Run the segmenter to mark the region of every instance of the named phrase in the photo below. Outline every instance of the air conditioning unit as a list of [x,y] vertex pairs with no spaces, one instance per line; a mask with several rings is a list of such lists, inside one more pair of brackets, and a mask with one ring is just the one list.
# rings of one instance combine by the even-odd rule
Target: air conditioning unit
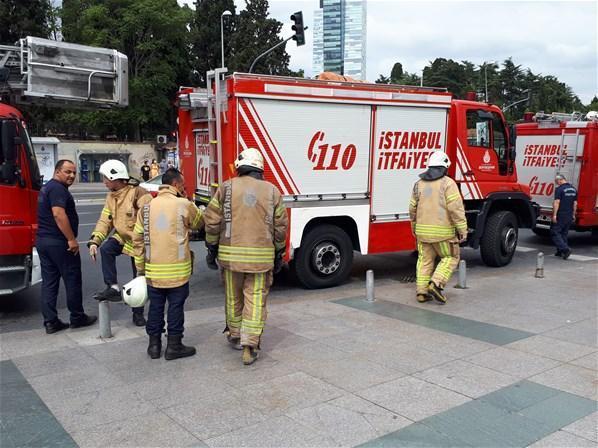
[[168,140],[168,139],[167,135],[157,135],[157,143],[160,144],[167,144]]

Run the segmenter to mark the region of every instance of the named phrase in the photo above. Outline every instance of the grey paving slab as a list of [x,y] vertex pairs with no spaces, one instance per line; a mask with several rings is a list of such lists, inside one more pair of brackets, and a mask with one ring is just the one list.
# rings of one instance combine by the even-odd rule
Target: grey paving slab
[[73,438],[81,448],[104,447],[203,447],[207,446],[166,415],[160,412],[156,412],[138,416],[127,418],[96,426],[80,431],[76,431],[72,434]]
[[556,389],[545,386],[526,380],[517,383],[481,397],[480,400],[499,408],[504,409],[510,412],[516,412],[552,397],[561,392]]
[[596,443],[592,441],[585,439],[563,431],[557,431],[552,434],[539,440],[531,445],[530,448],[586,448],[584,447],[592,448],[596,448]]
[[[586,319],[582,321],[572,323],[544,333],[544,336],[550,337],[574,343],[582,344],[584,345],[598,347],[598,336],[596,329],[598,324],[595,318],[591,319]],[[596,314],[595,309],[593,314]]]
[[291,332],[286,329],[271,325],[267,322],[260,344],[263,352],[269,352],[273,350],[283,350],[286,348],[296,345],[313,344],[313,341],[297,334]]
[[89,368],[93,366],[101,367],[100,363],[83,349],[76,347],[45,353],[13,358],[13,361],[18,367],[25,377],[30,378],[40,376],[72,371]]
[[571,361],[568,363],[578,366],[583,367],[594,370],[598,370],[598,351],[585,356]]
[[285,413],[291,409],[312,406],[342,396],[345,391],[323,381],[308,375],[302,372],[297,372],[260,383],[256,384],[251,387],[244,390],[244,398],[250,402],[259,410],[263,413],[268,415]]
[[418,421],[430,416],[471,400],[468,397],[413,377],[404,377],[357,392],[356,395],[414,421]]
[[392,431],[395,431],[412,423],[413,422],[407,419],[353,395],[346,395],[339,398],[314,406],[285,414],[292,419],[334,441],[334,446],[353,446],[381,436]]
[[315,439],[321,436],[312,429],[300,424],[286,416],[279,416],[246,428],[242,428],[224,435],[206,440],[205,443],[211,447],[309,447],[313,446],[309,439]]
[[400,448],[404,447],[415,448],[464,447],[468,446],[462,441],[441,433],[423,424],[417,423],[403,429],[359,445],[359,448]]
[[477,321],[410,306],[383,300],[378,300],[373,303],[368,303],[361,297],[338,300],[334,302],[358,309],[391,317],[446,332],[498,345],[504,345],[533,335],[532,333]]
[[0,334],[0,344],[7,355],[11,358],[61,350],[65,348],[74,348],[77,344],[62,333],[64,332],[48,335],[41,328],[35,330],[23,331]]
[[568,362],[587,355],[596,351],[595,347],[586,346],[559,340],[540,335],[536,335],[525,339],[514,342],[505,347],[530,353],[564,362]]
[[456,360],[439,366],[420,372],[414,374],[413,376],[473,398],[477,398],[488,393],[502,388],[517,381],[515,377],[459,360]]
[[598,399],[598,377],[596,371],[568,364],[565,364],[531,377],[530,380],[551,387],[595,400]]
[[353,320],[344,320],[342,314],[339,316],[325,317],[303,322],[286,325],[285,329],[300,336],[313,340],[317,340],[325,338],[333,338],[346,333],[362,328],[363,326]]
[[275,359],[286,362],[290,361],[303,363],[325,361],[338,360],[350,356],[347,352],[316,342],[312,342],[308,344],[298,344],[287,347],[281,347],[279,346],[267,351],[268,355]]
[[0,363],[0,372],[2,376],[0,387],[0,446],[5,448],[37,446],[58,447],[75,447],[76,445],[69,435],[11,361],[5,360]]
[[536,374],[554,368],[562,363],[558,361],[536,355],[502,347],[498,347],[464,358],[464,360],[480,366],[489,368],[521,379],[530,377]]
[[211,367],[207,372],[222,381],[233,387],[245,386],[249,386],[293,373],[299,371],[296,367],[290,363],[277,360],[268,355],[268,351],[261,350],[258,361],[250,366],[241,365],[241,351],[236,352],[238,356],[234,363],[223,363],[223,365]]
[[598,444],[598,412],[593,412],[593,413],[568,425],[563,428],[562,430],[575,435],[592,441]]

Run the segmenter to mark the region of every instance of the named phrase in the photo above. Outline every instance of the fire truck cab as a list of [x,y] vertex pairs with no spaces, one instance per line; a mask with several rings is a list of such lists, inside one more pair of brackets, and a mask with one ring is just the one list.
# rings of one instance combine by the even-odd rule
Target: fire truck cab
[[411,231],[408,210],[413,185],[426,168],[429,155],[438,149],[446,152],[453,161],[448,174],[458,182],[466,206],[470,246],[481,249],[482,258],[489,266],[502,266],[510,262],[516,248],[519,228],[532,226],[535,221],[535,212],[529,196],[529,188],[517,182],[514,142],[501,112],[496,106],[468,101],[455,101],[447,89],[316,80],[236,73],[226,76],[224,68],[208,73],[208,89],[180,89],[177,103],[179,110],[179,155],[189,191],[195,191],[196,202],[207,203],[219,183],[235,175],[233,163],[239,152],[249,147],[259,148],[265,160],[265,178],[276,185],[284,196],[290,222],[287,258],[301,283],[308,288],[329,287],[344,281],[350,273],[354,251],[371,254],[415,249],[416,245]]

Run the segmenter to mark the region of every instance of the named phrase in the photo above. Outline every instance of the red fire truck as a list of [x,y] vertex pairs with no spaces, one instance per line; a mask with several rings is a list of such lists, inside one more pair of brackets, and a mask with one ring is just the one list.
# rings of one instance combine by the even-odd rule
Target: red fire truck
[[598,231],[598,121],[585,121],[581,115],[556,113],[550,114],[537,113],[531,122],[517,124],[517,167],[520,181],[528,185],[533,199],[540,207],[535,232],[541,235],[548,235],[551,219],[555,185],[554,181],[556,173],[561,173],[578,191],[578,206],[574,229],[578,231]]
[[448,173],[458,181],[466,206],[469,230],[468,245],[480,249],[484,262],[491,266],[503,266],[511,261],[516,248],[519,228],[533,226],[535,214],[528,187],[517,182],[514,142],[499,107],[476,102],[453,100],[447,89],[315,80],[236,73],[226,77],[225,68],[208,72],[208,89],[182,88],[178,95],[179,123],[178,149],[183,172],[198,202],[206,203],[218,184],[234,175],[233,162],[239,152],[249,147],[259,148],[265,160],[265,178],[276,185],[284,196],[290,222],[287,258],[301,283],[307,288],[319,288],[339,284],[349,276],[354,251],[371,254],[415,249],[408,214],[408,206],[413,184],[425,169],[430,152],[438,150],[446,151],[453,162]]
[[[53,106],[102,107],[125,106],[128,102],[127,57],[115,50],[91,47],[30,37],[20,40],[17,46],[0,45],[0,99],[4,97],[15,103],[41,103]],[[41,281],[39,259],[34,243],[37,226],[37,195],[43,183],[31,141],[23,115],[14,107],[0,102],[0,296],[16,293]]]

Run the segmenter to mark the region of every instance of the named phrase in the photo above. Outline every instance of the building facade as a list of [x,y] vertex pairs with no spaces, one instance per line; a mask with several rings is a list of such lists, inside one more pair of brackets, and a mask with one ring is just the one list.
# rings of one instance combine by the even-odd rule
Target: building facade
[[359,79],[365,79],[366,73],[367,0],[320,0],[320,9],[314,12],[313,70],[315,75],[325,70],[353,77]]

